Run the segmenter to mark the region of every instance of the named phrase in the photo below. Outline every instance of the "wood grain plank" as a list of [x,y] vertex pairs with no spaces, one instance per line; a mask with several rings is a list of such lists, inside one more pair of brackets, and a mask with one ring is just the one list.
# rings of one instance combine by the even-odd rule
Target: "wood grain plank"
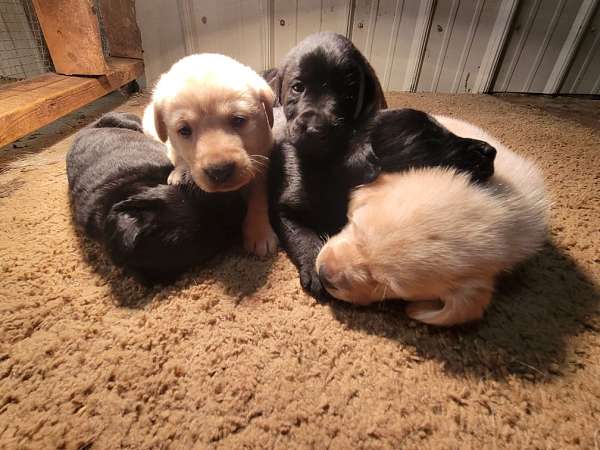
[[142,59],[142,46],[141,35],[136,20],[135,0],[100,0],[99,4],[111,56],[135,58]]
[[20,93],[30,93],[43,88],[57,80],[54,73],[46,73],[33,78],[13,83],[10,84],[10,89],[0,89],[0,101],[10,97],[22,95]]
[[[93,77],[82,77],[47,74],[41,76],[42,80],[30,80],[19,83],[8,85],[0,90],[0,147],[5,145],[95,100],[142,75],[144,70],[142,61],[135,59],[109,58],[109,72],[107,76]],[[36,85],[36,90],[24,91],[22,89],[27,83]],[[46,86],[41,86],[42,81]]]
[[32,0],[56,71],[60,74],[71,75],[101,75],[106,73],[108,67],[105,61],[101,43],[100,31],[95,9],[90,0]]

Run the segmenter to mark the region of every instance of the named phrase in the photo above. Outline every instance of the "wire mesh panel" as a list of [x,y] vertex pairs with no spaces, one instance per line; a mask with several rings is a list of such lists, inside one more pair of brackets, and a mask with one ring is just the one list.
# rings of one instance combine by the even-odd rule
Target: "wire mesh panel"
[[101,41],[103,52],[105,56],[110,56],[110,49],[105,26],[104,19],[102,15],[102,9],[99,4],[100,0],[94,0],[93,4],[98,20],[100,31]]
[[33,77],[52,70],[52,64],[31,0],[0,0],[0,83],[15,81]]

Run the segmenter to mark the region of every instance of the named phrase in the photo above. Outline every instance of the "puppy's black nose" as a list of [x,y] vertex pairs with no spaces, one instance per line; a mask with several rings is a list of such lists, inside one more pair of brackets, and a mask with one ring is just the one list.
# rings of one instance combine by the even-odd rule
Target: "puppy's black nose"
[[230,179],[233,174],[235,170],[236,164],[233,162],[227,162],[229,163],[216,164],[205,167],[203,170],[207,177],[213,182],[218,183],[222,183]]
[[327,269],[326,266],[322,265],[319,267],[318,274],[319,278],[324,288],[329,289],[335,288],[335,287],[329,280],[329,279],[331,275]]
[[321,133],[322,123],[321,116],[315,111],[310,110],[302,113],[298,119],[298,123],[299,131],[312,135]]

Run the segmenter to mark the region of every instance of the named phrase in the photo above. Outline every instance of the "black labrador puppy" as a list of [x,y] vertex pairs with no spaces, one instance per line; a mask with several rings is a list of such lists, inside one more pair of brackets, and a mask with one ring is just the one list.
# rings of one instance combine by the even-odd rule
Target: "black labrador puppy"
[[315,267],[316,258],[327,236],[335,234],[345,225],[349,193],[356,186],[373,181],[382,170],[399,171],[413,167],[450,166],[469,172],[475,181],[484,181],[492,175],[495,150],[484,142],[459,138],[442,127],[424,113],[412,110],[379,111],[387,107],[381,86],[372,67],[348,39],[335,33],[318,33],[308,37],[290,51],[277,71],[270,70],[265,75],[275,92],[281,107],[275,110],[276,121],[274,128],[276,147],[271,156],[269,180],[271,221],[283,247],[298,270],[303,289],[318,299],[328,298]]
[[66,162],[71,206],[75,223],[87,235],[101,242],[114,262],[129,269],[143,281],[150,283],[169,280],[185,269],[207,260],[230,246],[240,238],[241,226],[245,211],[245,204],[239,192],[209,193],[200,190],[191,179],[181,185],[167,185],[167,178],[173,168],[163,144],[143,134],[140,118],[132,114],[108,113],[78,133],[68,153]]

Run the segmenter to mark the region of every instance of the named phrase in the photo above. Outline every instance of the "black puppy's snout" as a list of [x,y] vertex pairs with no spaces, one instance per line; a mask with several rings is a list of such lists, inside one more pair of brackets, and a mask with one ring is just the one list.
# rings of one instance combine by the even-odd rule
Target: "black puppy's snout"
[[497,151],[494,147],[486,143],[482,143],[478,145],[478,149],[481,154],[486,157],[491,159],[495,159]]
[[321,265],[318,270],[318,275],[322,285],[327,289],[335,288],[334,287],[330,280],[331,276],[331,275],[326,266],[322,265]]
[[203,170],[207,177],[213,182],[218,183],[222,183],[228,181],[232,176],[235,170],[236,166],[235,162],[224,163],[211,165],[204,168]]
[[297,118],[298,126],[300,131],[311,134],[318,134],[322,130],[323,126],[323,120],[319,113],[313,110],[309,110],[304,112]]

